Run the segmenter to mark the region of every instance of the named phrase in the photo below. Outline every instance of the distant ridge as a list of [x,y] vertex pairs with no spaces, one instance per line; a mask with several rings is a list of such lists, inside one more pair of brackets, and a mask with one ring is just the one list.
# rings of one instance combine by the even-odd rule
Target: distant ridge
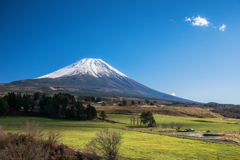
[[135,81],[119,71],[100,59],[89,58],[85,58],[77,62],[51,73],[42,76],[34,79],[22,80],[4,84],[5,85],[0,85],[0,91],[20,91],[31,92],[36,91],[43,92],[54,93],[62,91],[71,93],[77,95],[81,94],[97,96],[104,96],[139,97],[157,99],[172,101],[194,103],[198,103],[193,101],[181,98],[160,92],[149,88]]

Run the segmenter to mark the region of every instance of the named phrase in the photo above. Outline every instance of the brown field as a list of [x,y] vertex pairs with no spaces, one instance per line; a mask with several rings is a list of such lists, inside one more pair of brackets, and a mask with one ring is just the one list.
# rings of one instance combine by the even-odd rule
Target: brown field
[[196,107],[176,107],[160,105],[155,105],[151,106],[147,105],[142,105],[122,106],[106,106],[94,105],[94,106],[99,114],[102,111],[104,111],[108,114],[138,114],[144,112],[150,111],[155,114],[175,116],[188,117],[208,118],[225,118],[221,115],[202,108]]

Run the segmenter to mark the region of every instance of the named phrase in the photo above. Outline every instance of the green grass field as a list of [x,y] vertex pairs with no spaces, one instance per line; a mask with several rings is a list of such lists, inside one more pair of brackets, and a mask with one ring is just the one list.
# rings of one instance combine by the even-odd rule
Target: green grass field
[[[240,128],[240,125],[234,124],[226,124],[229,123],[219,118],[201,118],[181,117],[172,116],[160,115],[154,115],[154,117],[156,121],[156,123],[159,123],[158,127],[161,127],[160,123],[168,123],[172,121],[177,123],[181,123],[185,126],[183,126],[183,131],[185,127],[186,128],[192,128],[196,130],[197,131],[206,131],[208,130],[216,132],[233,132],[237,131],[238,132]],[[110,119],[121,122],[126,123],[129,125],[130,125],[130,120],[128,115],[116,114],[108,114],[108,119]],[[207,122],[200,122],[202,121],[209,121]]]
[[[198,154],[200,159],[217,159],[217,154],[219,154],[220,159],[239,159],[240,155],[240,146],[226,144],[194,140],[168,136],[124,130],[118,129],[129,126],[129,120],[126,115],[119,115],[108,115],[109,119],[115,120],[128,123],[127,125],[121,124],[109,123],[105,122],[83,121],[60,120],[56,119],[32,117],[8,117],[0,119],[0,124],[7,124],[7,128],[6,131],[14,132],[21,131],[21,127],[25,124],[26,120],[38,122],[43,125],[46,131],[54,129],[62,132],[65,136],[62,142],[76,149],[85,150],[85,144],[91,140],[95,135],[96,132],[102,130],[103,128],[107,128],[123,132],[124,133],[119,156],[122,159],[164,159],[168,160],[187,159],[198,159]],[[201,120],[212,121],[217,123],[213,123],[196,122],[192,120],[200,120],[197,118],[173,117],[169,116],[160,116],[156,115],[155,118],[158,123],[164,122],[166,123],[172,121],[184,123],[184,125],[192,125],[191,127],[200,129],[204,128],[204,123],[208,127],[214,127],[215,130],[221,130],[226,131],[222,126],[227,126],[231,129],[235,129],[233,124],[227,124],[220,119],[200,119]],[[216,124],[218,124],[219,129]]]
[[240,119],[234,119],[230,118],[227,120],[240,123]]

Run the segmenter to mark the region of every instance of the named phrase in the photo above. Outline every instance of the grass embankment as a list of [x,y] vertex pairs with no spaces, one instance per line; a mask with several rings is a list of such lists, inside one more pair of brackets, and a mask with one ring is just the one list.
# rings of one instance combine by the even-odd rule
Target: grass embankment
[[[91,140],[95,135],[96,132],[104,128],[115,129],[124,132],[124,134],[119,156],[124,159],[169,159],[167,160],[176,159],[198,159],[198,154],[200,155],[200,159],[217,159],[217,155],[218,153],[221,159],[239,159],[240,155],[240,148],[239,146],[224,144],[201,141],[160,135],[146,133],[142,133],[133,131],[122,130],[116,129],[129,126],[129,122],[130,122],[126,115],[108,115],[109,119],[111,119],[127,123],[126,125],[120,124],[116,124],[103,122],[85,121],[80,121],[62,120],[45,118],[27,117],[8,117],[0,119],[0,124],[8,124],[6,131],[16,132],[17,131],[21,131],[21,126],[24,125],[27,119],[30,121],[34,120],[44,126],[45,131],[55,129],[62,132],[65,136],[62,142],[65,144],[77,149],[84,150],[85,148],[85,144]],[[162,122],[179,121],[187,125],[191,125],[192,129],[193,127],[201,129],[203,126],[203,124],[209,125],[218,124],[216,123],[212,123],[194,122],[195,118],[178,117],[164,116],[155,116],[156,122]],[[219,126],[226,125],[231,128],[235,125],[223,123],[221,119],[203,119],[215,122],[219,122],[218,127],[225,129]],[[217,125],[213,127],[217,130],[218,130]]]

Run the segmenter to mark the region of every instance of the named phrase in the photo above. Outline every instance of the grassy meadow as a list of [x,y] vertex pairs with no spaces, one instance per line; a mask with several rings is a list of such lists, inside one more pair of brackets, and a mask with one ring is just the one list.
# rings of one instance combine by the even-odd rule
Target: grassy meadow
[[[164,159],[168,160],[181,159],[198,159],[198,154],[200,159],[217,159],[217,155],[219,155],[220,159],[239,159],[240,155],[240,147],[235,145],[226,144],[203,141],[160,135],[148,133],[144,133],[133,131],[119,129],[122,128],[126,128],[130,126],[130,121],[127,115],[115,114],[108,114],[109,119],[126,123],[128,124],[120,124],[103,122],[87,121],[77,121],[56,119],[32,117],[8,117],[0,119],[0,124],[7,124],[6,132],[21,132],[21,127],[25,124],[26,120],[38,122],[43,126],[46,131],[54,129],[60,131],[65,135],[64,139],[61,142],[77,149],[84,150],[85,148],[85,144],[95,137],[95,133],[105,128],[108,128],[112,130],[116,130],[124,133],[119,155],[120,159]],[[210,130],[221,131],[236,130],[240,127],[234,124],[229,124],[221,119],[213,118],[196,118],[178,117],[155,115],[155,120],[159,123],[167,123],[171,121],[182,123],[187,127],[190,127],[199,130],[205,130],[210,127],[213,128]],[[215,123],[203,122],[197,122],[194,120],[210,121]]]
[[[162,115],[154,115],[154,117],[157,123],[159,123],[158,126],[158,127],[162,127],[160,123],[167,123],[172,122],[181,123],[184,125],[182,129],[183,131],[185,127],[186,128],[192,128],[197,131],[205,131],[209,130],[215,132],[233,132],[237,131],[238,132],[240,128],[240,125],[234,124],[227,124],[230,122],[225,121],[220,118],[202,118],[182,117],[172,116]],[[107,114],[108,118],[116,121],[126,123],[126,125],[130,125],[130,122],[129,115],[117,114]],[[239,120],[234,119],[237,121]]]

